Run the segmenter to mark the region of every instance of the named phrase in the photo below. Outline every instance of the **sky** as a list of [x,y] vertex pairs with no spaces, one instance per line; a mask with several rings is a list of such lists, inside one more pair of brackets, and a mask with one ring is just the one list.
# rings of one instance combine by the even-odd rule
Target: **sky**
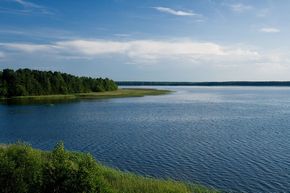
[[290,80],[290,0],[141,0],[54,0],[0,0],[0,69],[9,68],[15,69],[22,68],[28,68],[42,70],[60,71],[82,76],[107,77],[120,81],[124,80],[151,81],[191,81],[274,80]]

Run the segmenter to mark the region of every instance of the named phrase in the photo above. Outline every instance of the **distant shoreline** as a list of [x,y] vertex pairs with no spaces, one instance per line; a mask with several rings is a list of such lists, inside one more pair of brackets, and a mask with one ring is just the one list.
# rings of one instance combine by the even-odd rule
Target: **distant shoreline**
[[114,81],[116,82],[118,86],[259,86],[263,87],[267,86],[280,87],[290,87],[290,81],[234,81],[214,82],[164,82],[146,81]]

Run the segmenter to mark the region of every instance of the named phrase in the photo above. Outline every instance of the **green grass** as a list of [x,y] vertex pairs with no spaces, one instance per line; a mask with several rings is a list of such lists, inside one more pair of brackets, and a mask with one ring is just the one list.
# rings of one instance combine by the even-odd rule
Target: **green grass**
[[136,88],[132,89],[119,89],[115,91],[98,92],[92,93],[80,93],[75,95],[78,97],[84,99],[92,98],[93,99],[102,99],[109,98],[128,97],[142,97],[148,95],[160,95],[169,93],[172,91],[167,90],[149,89],[139,89]]
[[197,184],[193,184],[185,183],[168,179],[157,179],[149,177],[144,177],[142,176],[124,172],[101,165],[99,166],[104,178],[111,186],[116,192],[121,193],[217,193],[218,191],[213,189],[207,188],[203,186]]
[[29,145],[19,143],[10,145],[0,145],[0,180],[1,188],[0,192],[10,192],[25,193],[40,192],[71,193],[214,193],[219,191],[194,184],[189,184],[171,180],[166,180],[144,177],[130,173],[123,172],[103,165],[94,160],[91,155],[77,152],[72,152],[64,150],[63,144],[58,144],[53,151],[43,151],[31,148]]
[[0,101],[10,103],[20,104],[35,103],[49,103],[58,102],[69,101],[85,99],[108,99],[113,98],[134,97],[141,97],[149,95],[158,95],[167,94],[171,92],[172,91],[167,90],[149,89],[145,89],[132,88],[128,89],[119,89],[115,91],[98,92],[82,93],[69,94],[61,95],[49,95],[27,96],[19,96],[8,98],[0,98]]

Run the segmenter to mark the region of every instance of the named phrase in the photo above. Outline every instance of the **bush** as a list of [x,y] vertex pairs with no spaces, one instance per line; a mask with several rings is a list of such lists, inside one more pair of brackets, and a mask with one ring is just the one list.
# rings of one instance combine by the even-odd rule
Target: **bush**
[[43,179],[42,178],[42,164],[41,155],[37,152],[33,150],[30,146],[26,145],[22,145],[16,144],[18,145],[12,145],[8,148],[0,149],[0,176],[1,192],[9,193],[13,192],[18,193],[27,193],[34,193],[40,190]]
[[17,144],[8,146],[4,148],[0,148],[0,186],[1,184],[0,192],[3,193],[77,193],[100,193],[111,192],[108,186],[102,178],[98,174],[95,160],[90,155],[73,153],[66,152],[62,143],[58,143],[52,152],[42,153],[40,151],[32,149],[31,147],[25,144]]

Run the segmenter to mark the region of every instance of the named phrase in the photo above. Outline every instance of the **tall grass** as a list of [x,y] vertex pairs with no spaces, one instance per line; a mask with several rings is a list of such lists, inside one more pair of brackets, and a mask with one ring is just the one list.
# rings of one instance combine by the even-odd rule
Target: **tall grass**
[[194,184],[188,184],[172,180],[164,180],[147,177],[139,176],[131,173],[127,173],[119,171],[118,170],[99,165],[102,175],[115,191],[119,193],[209,193],[218,192],[218,191],[204,187],[200,185]]
[[138,89],[134,88],[136,89],[120,89],[113,91],[98,92],[82,93],[69,94],[53,95],[49,95],[27,96],[20,96],[8,98],[0,98],[0,102],[4,103],[13,104],[21,104],[42,103],[47,103],[64,102],[77,100],[86,99],[108,99],[113,98],[134,97],[140,97],[148,95],[158,95],[170,93],[171,91],[166,90],[150,89]]

